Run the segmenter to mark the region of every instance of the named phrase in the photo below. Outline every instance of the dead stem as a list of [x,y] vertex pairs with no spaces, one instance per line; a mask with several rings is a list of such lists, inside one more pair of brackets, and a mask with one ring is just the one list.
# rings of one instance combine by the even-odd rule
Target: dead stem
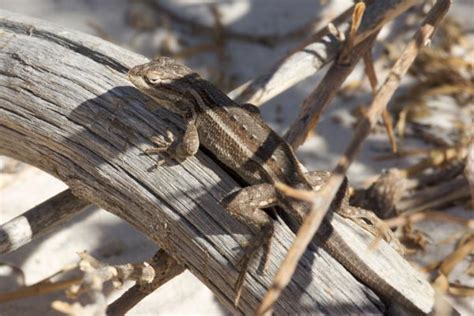
[[467,239],[465,243],[461,244],[458,248],[444,259],[438,269],[438,275],[433,283],[433,287],[435,287],[440,293],[444,293],[448,290],[449,286],[448,277],[456,265],[460,262],[467,256],[474,251],[474,235],[471,234]]
[[[300,45],[291,53],[275,64],[270,71],[255,79],[242,85],[231,92],[229,96],[240,103],[251,103],[258,106],[291,87],[298,82],[314,74],[336,57],[341,48],[340,42],[330,34],[328,27],[326,27],[316,34],[309,44],[303,47]],[[367,8],[365,12],[365,17],[360,26],[353,45],[356,46],[379,31],[385,24],[391,21],[414,5],[418,1],[412,0],[402,0],[398,1],[392,1],[390,6],[385,6],[371,5],[376,3],[369,1],[365,1]],[[338,30],[345,30],[349,28],[349,23],[346,21],[352,11],[346,11],[332,21]]]
[[446,0],[439,0],[430,11],[412,40],[408,44],[400,57],[392,68],[386,80],[375,96],[373,101],[365,117],[359,123],[355,130],[353,139],[336,166],[325,187],[315,195],[312,208],[298,231],[297,236],[275,278],[271,287],[262,301],[257,311],[259,316],[270,312],[273,304],[292,278],[298,262],[318,228],[327,212],[331,203],[344,179],[344,175],[358,152],[363,142],[386,107],[388,102],[400,84],[401,79],[413,62],[420,48],[427,44],[436,27],[448,11],[451,2]]
[[151,266],[154,270],[154,279],[149,283],[138,282],[115,301],[107,307],[107,315],[124,315],[143,299],[164,284],[176,276],[183,272],[186,269],[162,250],[159,250],[150,261]]
[[6,223],[0,225],[0,253],[8,253],[28,243],[39,236],[51,231],[70,218],[85,209],[91,203],[78,198],[68,189],[58,194],[39,205],[20,215]]

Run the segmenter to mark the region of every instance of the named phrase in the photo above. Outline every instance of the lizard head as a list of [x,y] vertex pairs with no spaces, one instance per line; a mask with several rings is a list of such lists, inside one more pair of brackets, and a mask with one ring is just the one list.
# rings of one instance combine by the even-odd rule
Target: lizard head
[[136,66],[129,70],[128,75],[129,79],[137,89],[156,100],[160,105],[173,112],[180,114],[178,101],[182,100],[184,94],[191,89],[193,84],[200,76],[188,67],[178,63],[174,59],[166,57],[159,57],[149,62]]

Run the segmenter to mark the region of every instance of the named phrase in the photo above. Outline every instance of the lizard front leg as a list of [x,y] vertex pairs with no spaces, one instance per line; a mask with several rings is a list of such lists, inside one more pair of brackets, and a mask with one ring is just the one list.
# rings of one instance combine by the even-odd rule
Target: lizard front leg
[[196,154],[200,145],[198,132],[196,124],[196,114],[194,111],[190,110],[182,116],[185,122],[185,131],[183,135],[176,140],[171,131],[167,131],[167,137],[164,139],[157,137],[152,137],[151,140],[156,146],[145,150],[146,154],[159,154],[165,152],[173,158],[181,161]]

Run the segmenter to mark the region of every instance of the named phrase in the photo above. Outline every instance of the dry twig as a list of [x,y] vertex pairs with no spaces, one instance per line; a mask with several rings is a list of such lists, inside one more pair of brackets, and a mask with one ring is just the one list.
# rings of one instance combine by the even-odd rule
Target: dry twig
[[136,305],[145,297],[176,276],[183,272],[185,268],[168,255],[163,250],[159,250],[150,261],[150,265],[154,270],[154,277],[152,281],[148,283],[139,282],[129,289],[119,298],[107,307],[107,315],[123,315]]
[[378,91],[365,117],[359,123],[355,130],[353,139],[335,168],[326,185],[314,198],[312,209],[305,219],[297,234],[296,238],[277,274],[271,288],[267,293],[257,311],[261,315],[270,311],[271,307],[290,280],[303,253],[312,239],[326,213],[344,178],[344,174],[360,148],[363,141],[369,134],[377,119],[385,109],[388,102],[399,85],[402,78],[413,62],[420,48],[427,44],[435,29],[450,7],[450,0],[439,0],[433,7],[412,40],[407,45],[404,51],[389,73],[385,82]]
[[84,200],[77,198],[69,188],[19,216],[0,226],[0,253],[7,253],[17,249],[37,237],[49,232],[67,220],[87,207],[90,203]]
[[[246,83],[230,92],[229,96],[240,103],[251,103],[256,105],[260,105],[302,80],[314,74],[318,71],[325,65],[335,58],[340,51],[341,45],[339,39],[331,35],[328,26],[313,36],[309,42],[310,44],[303,47],[299,45],[297,49],[277,63],[271,68],[269,72],[251,81]],[[354,39],[354,47],[380,30],[385,24],[394,19],[416,3],[416,0],[391,0],[381,2],[375,1],[368,3],[364,14],[364,18]],[[336,26],[337,30],[346,31],[349,27],[349,22],[345,21],[350,17],[352,10],[348,10],[335,19],[330,23]]]
[[91,304],[83,305],[77,303],[71,304],[56,301],[52,303],[53,308],[64,313],[72,315],[82,315],[90,313],[90,311],[94,311],[94,313],[105,314],[106,308],[106,300],[102,290],[104,282],[112,281],[113,286],[117,288],[121,287],[126,280],[133,280],[140,284],[151,283],[155,276],[155,271],[147,262],[136,264],[115,265],[115,266],[102,263],[85,252],[79,253],[80,259],[79,267],[84,273],[79,283],[72,284],[67,293],[70,298],[77,298],[85,292],[91,300]]
[[[80,263],[70,265],[37,283],[32,285],[23,287],[11,292],[0,293],[0,303],[2,303],[23,298],[42,295],[63,290],[67,290],[68,296],[74,298],[86,293],[92,298],[94,309],[105,310],[105,299],[102,292],[102,284],[110,280],[116,288],[121,286],[125,280],[134,280],[141,284],[151,283],[156,274],[153,269],[148,263],[129,264],[112,266],[101,262],[84,252],[78,254],[81,258]],[[76,304],[63,303],[54,303],[60,311],[71,314],[77,315],[77,312],[90,308]],[[56,281],[55,280],[78,268],[84,272],[83,276],[79,277],[70,277],[64,280]]]
[[[354,48],[351,47],[351,53],[341,59],[344,62],[338,62],[334,63],[319,84],[302,103],[300,112],[297,119],[290,127],[284,138],[288,142],[295,148],[299,147],[304,141],[310,131],[314,129],[323,113],[336,94],[338,89],[343,83],[347,77],[352,71],[361,57],[372,47],[378,32],[365,40]],[[355,25],[360,25],[361,14],[363,10],[354,10]],[[348,37],[352,39],[348,45],[352,45],[356,36],[354,32]]]
[[438,270],[438,275],[433,283],[433,286],[438,292],[443,293],[447,292],[450,285],[448,279],[449,275],[457,264],[474,251],[474,235],[471,234],[467,239],[466,237],[466,242],[461,244],[457,249],[443,260]]

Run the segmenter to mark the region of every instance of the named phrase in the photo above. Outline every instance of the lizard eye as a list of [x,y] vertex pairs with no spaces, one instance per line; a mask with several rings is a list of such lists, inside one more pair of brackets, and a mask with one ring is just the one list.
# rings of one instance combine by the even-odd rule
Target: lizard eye
[[149,84],[157,84],[161,82],[160,78],[156,77],[150,77],[146,76],[145,79],[145,81]]

